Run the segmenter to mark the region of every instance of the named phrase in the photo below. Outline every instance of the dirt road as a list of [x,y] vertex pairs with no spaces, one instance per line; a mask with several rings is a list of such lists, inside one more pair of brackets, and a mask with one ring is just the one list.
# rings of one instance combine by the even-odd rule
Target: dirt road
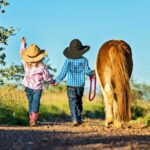
[[16,127],[4,126],[0,126],[0,150],[19,150],[23,149],[28,150],[38,149],[40,150],[55,149],[64,150],[62,149],[74,150],[78,150],[96,149],[101,150],[99,149],[128,150],[136,150],[140,149],[145,150],[150,150],[150,128],[135,127],[129,126],[131,127],[121,129],[107,128],[103,126],[103,122],[96,120],[86,120],[83,124],[77,127],[71,127],[70,122],[61,122],[43,123],[36,127],[22,127],[14,126]]

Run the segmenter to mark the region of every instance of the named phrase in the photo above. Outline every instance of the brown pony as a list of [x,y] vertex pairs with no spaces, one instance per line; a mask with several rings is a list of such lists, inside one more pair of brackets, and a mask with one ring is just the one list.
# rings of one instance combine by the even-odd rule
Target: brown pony
[[125,42],[121,40],[111,40],[103,44],[99,51],[97,58],[96,67],[96,73],[100,83],[102,92],[104,99],[106,118],[106,126],[109,126],[109,124],[114,123],[114,127],[120,128],[122,125],[122,121],[129,121],[131,117],[130,100],[130,90],[129,79],[130,79],[133,67],[132,54],[130,46]]

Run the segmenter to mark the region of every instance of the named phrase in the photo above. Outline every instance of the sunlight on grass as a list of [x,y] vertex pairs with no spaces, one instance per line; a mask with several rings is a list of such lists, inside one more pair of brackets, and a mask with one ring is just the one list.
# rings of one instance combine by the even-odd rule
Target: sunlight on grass
[[[23,88],[18,89],[15,85],[9,85],[7,86],[0,87],[0,124],[21,125],[27,125],[29,120],[28,113],[28,106],[27,99]],[[68,100],[65,88],[56,87],[54,90],[54,88],[50,88],[46,90],[44,90],[42,96],[41,100],[40,113],[39,111],[40,117],[40,121],[66,121],[70,120],[70,114]],[[85,95],[83,98],[83,117],[85,118],[96,119],[104,119],[105,116],[104,111],[104,107],[102,98],[98,93],[97,96],[93,101],[89,101],[87,96]],[[150,102],[146,102],[141,100],[136,100],[132,105],[132,119],[139,121],[137,120],[139,120],[143,122],[148,126],[150,126],[150,118],[149,116]]]
[[[7,122],[11,124],[28,124],[28,112],[27,114],[28,106],[27,99],[25,95],[25,93],[23,89],[17,89],[16,86],[10,85],[8,86],[4,86],[0,88],[0,105],[7,109],[3,110],[2,108],[0,114],[0,123],[3,124],[7,124]],[[70,114],[68,100],[66,92],[66,90],[62,89],[52,90],[54,89],[46,89],[48,90],[44,90],[42,96],[41,100],[40,113],[39,111],[41,121],[53,121],[62,120],[60,121],[70,120]],[[83,105],[84,109],[83,114],[84,117],[93,118],[104,118],[104,109],[101,98],[96,97],[93,101],[89,101],[85,95],[83,98]],[[7,115],[8,120],[3,121],[3,120]]]

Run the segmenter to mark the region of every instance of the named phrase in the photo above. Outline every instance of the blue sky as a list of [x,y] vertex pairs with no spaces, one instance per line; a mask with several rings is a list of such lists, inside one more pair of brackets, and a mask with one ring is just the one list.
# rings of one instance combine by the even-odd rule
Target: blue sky
[[63,55],[63,51],[69,44],[72,39],[77,38],[81,40],[84,45],[90,45],[91,47],[90,51],[84,55],[89,59],[90,68],[94,68],[97,53],[101,45],[105,42],[112,39],[121,39],[126,41],[131,46],[133,55],[134,66],[133,73],[133,77],[139,82],[145,82],[150,84],[150,52],[149,48],[150,40],[150,8],[150,0],[125,0],[127,1],[119,0],[68,0],[23,0],[25,1],[18,0],[10,1],[10,6],[6,9],[6,13],[0,16],[0,25],[7,27],[13,26],[14,27],[20,29],[20,31],[17,31],[16,35],[9,40],[9,44],[6,48],[6,52],[7,56],[6,60],[8,66],[12,63],[20,64],[19,49],[21,36],[26,36],[28,45],[35,43],[40,46],[40,48],[47,50],[50,60],[51,65],[58,70],[57,75],[61,68],[65,59]]

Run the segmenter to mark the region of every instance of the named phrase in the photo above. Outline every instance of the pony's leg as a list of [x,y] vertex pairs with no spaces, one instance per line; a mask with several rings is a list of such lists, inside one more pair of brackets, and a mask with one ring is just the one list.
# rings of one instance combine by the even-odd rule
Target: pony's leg
[[114,122],[114,127],[119,128],[123,127],[122,126],[121,122],[119,121],[118,114],[118,107],[117,102],[114,98],[113,104],[113,108]]
[[112,83],[106,83],[104,87],[104,91],[103,91],[105,107],[106,119],[106,120],[105,124],[108,128],[109,124],[113,123],[113,103],[114,99],[113,88],[111,84]]
[[102,82],[100,78],[100,75],[98,74],[97,67],[96,68],[96,74],[99,84],[100,84],[102,93],[104,98],[105,112],[105,121],[106,119],[105,124],[107,128],[111,122],[112,124],[113,122],[113,110],[112,112],[113,105],[112,107],[113,103],[114,96],[113,93],[113,88],[111,84],[111,80],[110,69],[107,67],[105,71],[101,76],[105,77],[103,79],[103,84],[102,86]]

